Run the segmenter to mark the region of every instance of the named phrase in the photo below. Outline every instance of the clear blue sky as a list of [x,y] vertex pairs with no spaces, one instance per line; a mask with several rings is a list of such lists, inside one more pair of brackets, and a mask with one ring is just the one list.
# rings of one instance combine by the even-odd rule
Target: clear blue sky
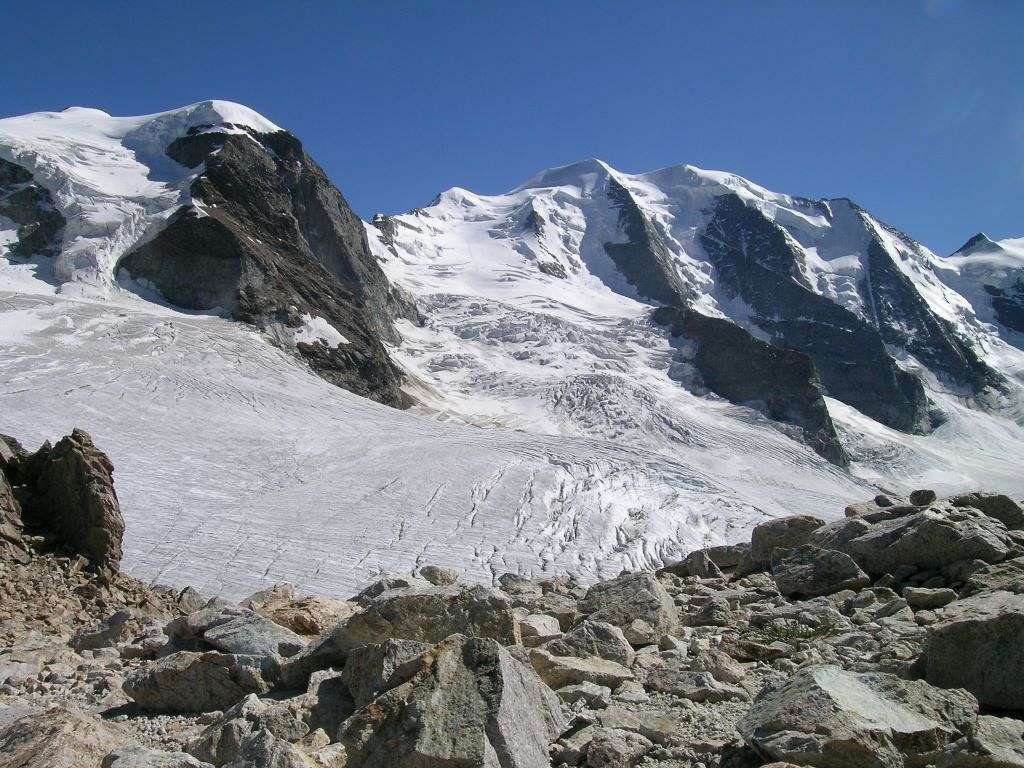
[[738,173],[778,191],[811,196],[848,196],[941,253],[952,251],[979,229],[994,237],[1024,236],[1024,0],[950,0],[683,2],[278,2],[6,3],[0,115],[84,105],[118,114],[144,114],[214,97],[246,103],[299,136],[362,216],[408,210],[456,184],[485,194],[507,190],[543,168],[596,156],[629,173],[684,162]]

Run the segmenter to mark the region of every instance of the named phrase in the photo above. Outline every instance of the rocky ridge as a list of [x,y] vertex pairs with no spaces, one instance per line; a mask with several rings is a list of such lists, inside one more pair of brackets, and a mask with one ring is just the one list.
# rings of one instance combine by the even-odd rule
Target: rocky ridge
[[[46,492],[37,479],[30,493],[17,469],[57,450],[5,452],[0,498],[5,546],[0,564],[0,766],[502,766],[646,766],[668,768],[924,766],[973,768],[1024,765],[1024,506],[1000,493],[972,493],[941,499],[922,489],[903,499],[884,496],[846,508],[846,517],[830,522],[807,515],[773,520],[756,527],[749,543],[699,550],[657,572],[628,572],[588,587],[569,577],[532,580],[508,572],[489,585],[463,584],[453,569],[425,566],[413,574],[383,576],[347,600],[300,595],[282,584],[235,604],[185,591],[143,585],[111,569],[112,561],[75,550],[81,540],[20,517],[22,501]],[[67,483],[116,502],[111,473],[83,432],[66,437],[70,453],[93,456]],[[88,495],[62,494],[61,520],[89,515]],[[102,518],[118,539],[114,514]]]

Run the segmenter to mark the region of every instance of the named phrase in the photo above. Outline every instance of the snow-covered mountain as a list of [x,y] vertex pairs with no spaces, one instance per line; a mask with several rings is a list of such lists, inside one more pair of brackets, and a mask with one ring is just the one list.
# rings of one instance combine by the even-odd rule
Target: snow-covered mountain
[[[423,561],[455,565],[482,579],[507,570],[577,572],[586,577],[660,563],[702,543],[739,539],[760,518],[797,512],[826,515],[880,486],[900,491],[927,484],[948,491],[988,485],[1024,493],[1020,341],[991,292],[966,290],[964,281],[1013,293],[994,265],[981,278],[970,253],[942,259],[846,200],[812,201],[774,193],[736,176],[683,166],[633,176],[594,160],[543,172],[508,194],[488,197],[453,188],[426,208],[362,224],[295,137],[243,106],[205,102],[158,115],[120,119],[86,108],[0,120],[0,431],[41,441],[83,426],[112,457],[128,526],[125,565],[133,574],[238,594],[281,578],[314,590],[343,592],[379,569],[406,570]],[[346,390],[413,411],[385,407]]]

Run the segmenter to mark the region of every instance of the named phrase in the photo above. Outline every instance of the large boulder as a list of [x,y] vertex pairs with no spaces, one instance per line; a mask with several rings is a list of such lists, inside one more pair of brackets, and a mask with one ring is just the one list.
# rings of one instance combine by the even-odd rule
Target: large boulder
[[808,515],[795,515],[766,521],[753,528],[749,557],[751,562],[763,569],[770,565],[774,550],[778,548],[792,548],[806,544],[814,531],[826,524],[824,520]]
[[371,702],[382,691],[390,687],[390,680],[401,665],[429,650],[431,645],[412,640],[390,639],[382,643],[366,645],[354,650],[348,655],[341,678],[348,687],[356,707],[360,708]]
[[975,732],[950,746],[938,764],[939,768],[1024,768],[1024,722],[1014,719],[983,715],[979,717]]
[[914,514],[873,524],[865,531],[843,544],[831,547],[848,553],[869,575],[874,577],[893,572],[901,566],[913,566],[920,569],[935,569],[963,560],[978,559],[990,564],[1003,560],[1014,549],[1014,542],[1003,524],[974,508],[945,506],[935,506]]
[[606,622],[620,628],[631,645],[656,644],[662,635],[672,632],[678,620],[676,605],[653,573],[644,572],[622,573],[614,579],[596,584],[589,589],[579,604],[580,613],[592,621]]
[[1024,596],[1007,592],[987,592],[957,601],[938,612],[940,619],[929,626],[926,648],[926,679],[935,685],[968,689],[984,706],[1012,710],[1024,710]]
[[417,586],[395,589],[385,589],[372,598],[364,596],[360,598],[366,607],[341,623],[319,641],[285,662],[282,667],[281,680],[284,686],[290,688],[303,687],[311,672],[330,667],[342,667],[350,652],[359,647],[399,639],[435,644],[453,634],[494,639],[504,645],[521,644],[521,634],[508,597],[500,592],[486,587],[452,585],[447,587]]
[[985,514],[1002,522],[1008,530],[1024,530],[1024,505],[1017,501],[1003,494],[987,492],[975,492],[952,497],[949,502],[958,507],[969,507],[979,510]]
[[516,660],[496,640],[453,635],[409,664],[406,679],[377,697],[372,704],[358,711],[343,724],[338,734],[348,753],[350,765],[372,768],[406,765],[421,768],[454,768],[458,766],[500,766],[504,768],[549,768],[548,744],[561,733],[565,725],[557,697],[541,683],[533,671]]
[[241,753],[244,740],[254,732],[265,731],[278,738],[290,741],[298,741],[309,733],[310,727],[305,721],[306,712],[302,698],[281,702],[258,698],[254,693],[249,695],[228,709],[188,745],[188,751],[194,756],[216,766],[221,766],[236,760]]
[[76,428],[70,436],[63,437],[52,449],[45,445],[30,461],[33,471],[29,501],[22,509],[26,525],[43,529],[60,544],[84,556],[102,575],[111,576],[118,571],[122,555],[123,520],[113,485],[113,466],[105,454],[94,446],[91,436]]
[[832,594],[847,589],[861,589],[871,581],[850,556],[836,550],[820,549],[809,544],[788,549],[776,548],[772,556],[772,575],[780,593],[789,597],[813,597]]
[[47,710],[21,717],[0,731],[0,768],[97,768],[105,756],[113,750],[134,743],[131,738],[95,717],[64,707],[53,707]]
[[202,712],[227,709],[251,693],[263,694],[270,690],[268,679],[273,679],[276,661],[274,657],[241,656],[214,652],[200,653],[183,651],[149,663],[131,675],[123,685],[124,692],[143,709],[162,712]]
[[202,639],[215,649],[229,654],[262,656],[277,655],[284,657],[292,656],[304,649],[306,644],[296,633],[265,617],[255,613],[249,613],[237,616],[209,628],[202,635]]
[[541,648],[555,656],[573,656],[582,658],[595,657],[619,663],[627,667],[632,665],[634,658],[634,651],[621,629],[607,622],[584,620],[575,626],[568,632],[543,644]]
[[192,756],[182,752],[168,752],[160,751],[139,745],[134,745],[114,750],[103,759],[101,768],[213,768],[210,763],[201,762]]
[[0,467],[0,554],[4,554],[18,562],[26,563],[30,560],[23,537],[23,525],[21,507],[14,494],[13,488]]
[[937,689],[922,681],[909,681],[884,673],[854,673],[831,665],[808,667],[788,679],[767,685],[755,699],[748,713],[738,722],[738,731],[747,743],[769,759],[818,768],[900,768],[934,763],[948,745],[973,732],[978,704],[966,691]]
[[618,663],[600,658],[583,658],[571,656],[555,656],[539,647],[530,651],[530,661],[539,676],[550,688],[555,689],[568,685],[587,682],[608,687],[613,689],[625,681],[634,679],[634,675],[629,669]]
[[1002,591],[1024,594],[1024,558],[1015,558],[998,563],[984,566],[973,572],[967,579],[964,586],[963,593],[967,595],[981,592]]

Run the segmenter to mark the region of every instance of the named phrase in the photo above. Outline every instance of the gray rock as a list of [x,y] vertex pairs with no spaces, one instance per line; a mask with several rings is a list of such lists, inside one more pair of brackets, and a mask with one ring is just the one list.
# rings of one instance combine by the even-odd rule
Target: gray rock
[[131,738],[95,717],[64,707],[52,707],[46,710],[22,716],[0,731],[0,768],[78,768],[98,766],[103,758],[113,750],[134,743]]
[[775,548],[772,558],[772,574],[780,593],[789,597],[799,596],[805,598],[832,594],[847,589],[860,589],[870,584],[870,580],[850,556],[836,550],[820,549],[811,545],[804,545],[793,548]]
[[519,621],[519,626],[523,644],[529,647],[534,647],[562,635],[558,619],[552,616],[541,614],[531,614]]
[[385,642],[390,639],[401,639],[434,644],[454,634],[494,639],[504,645],[521,645],[521,637],[510,599],[500,592],[481,586],[462,586],[436,587],[429,585],[385,590],[373,598],[359,598],[366,608],[341,623],[319,641],[283,663],[281,673],[282,685],[286,688],[302,688],[313,671],[330,667],[343,667],[349,653],[360,646]]
[[202,639],[214,648],[223,652],[233,654],[266,656],[275,654],[284,657],[292,656],[304,649],[307,644],[297,634],[267,618],[255,613],[248,613],[211,627],[202,633]]
[[1024,596],[1005,592],[987,592],[960,600],[939,611],[939,620],[927,627],[926,662],[926,679],[935,685],[968,689],[985,706],[1017,710],[1024,709],[1024,627]]
[[243,741],[252,733],[264,730],[276,737],[289,741],[298,741],[307,735],[311,729],[305,721],[306,711],[299,700],[282,702],[260,699],[254,694],[250,694],[227,710],[188,745],[188,752],[195,757],[220,767],[235,760],[241,755]]
[[419,575],[428,582],[436,586],[447,586],[453,584],[458,581],[459,573],[457,570],[434,565],[424,565],[419,570]]
[[915,610],[929,610],[943,607],[957,599],[957,594],[954,590],[946,588],[931,589],[919,587],[908,587],[903,590],[903,597],[909,606]]
[[751,697],[746,691],[738,687],[717,681],[710,672],[697,672],[677,664],[668,663],[649,670],[644,686],[647,690],[659,692],[702,703],[715,703],[731,700],[747,700]]
[[620,628],[629,642],[635,646],[657,643],[661,636],[672,631],[677,622],[677,611],[674,602],[654,575],[646,572],[623,573],[614,579],[596,584],[590,588],[579,604],[579,611],[592,621],[604,621]]
[[225,764],[224,768],[309,768],[310,763],[309,759],[302,750],[285,740],[275,736],[267,730],[257,730],[244,737],[241,743],[237,757],[229,763]]
[[1014,719],[989,716],[978,717],[977,729],[973,734],[952,744],[938,762],[938,768],[1024,768],[1024,722]]
[[723,578],[723,574],[720,568],[714,561],[706,550],[701,549],[690,553],[681,561],[658,570],[658,574],[669,573],[682,577],[694,577],[704,579]]
[[595,730],[587,749],[586,762],[588,768],[630,768],[636,766],[652,745],[649,740],[633,732],[617,729],[601,727]]
[[134,625],[142,624],[139,622],[132,622],[136,615],[129,609],[122,609],[104,619],[99,625],[78,631],[71,639],[70,644],[75,650],[79,652],[101,648],[112,647],[129,638]]
[[640,710],[615,706],[600,713],[598,720],[603,727],[628,731],[639,734],[654,743],[665,744],[679,738],[688,719],[682,710],[676,709],[664,711],[654,710]]
[[229,655],[216,652],[199,653],[183,651],[149,663],[131,675],[123,685],[125,693],[143,709],[165,712],[201,712],[227,709],[251,693],[263,694],[271,690],[267,678],[273,676],[275,660],[264,657]]
[[550,765],[548,746],[563,731],[565,723],[556,696],[542,684],[532,670],[516,661],[499,643],[491,639],[456,636],[448,638],[420,657],[418,667],[409,671],[408,679],[378,696],[372,705],[359,710],[343,724],[339,734],[351,764],[366,768],[391,768],[395,766],[501,766],[505,768],[546,768]]
[[543,649],[538,648],[532,650],[530,654],[531,665],[540,677],[550,688],[557,689],[567,685],[587,682],[605,686],[614,689],[622,682],[633,679],[634,675],[629,669],[618,663],[598,658],[582,658],[567,656],[555,656]]
[[139,745],[116,749],[103,759],[102,768],[212,768],[211,764],[200,761],[188,754],[181,752],[168,752],[160,751]]
[[826,523],[821,519],[806,515],[795,515],[767,521],[756,526],[752,531],[750,556],[753,562],[761,566],[768,566],[771,562],[774,549],[798,547],[807,543],[812,533]]
[[936,501],[937,495],[934,490],[926,489],[919,489],[911,492],[909,496],[909,500],[912,505],[919,506],[925,506],[931,504]]
[[788,679],[767,685],[757,696],[748,712],[736,726],[743,739],[767,758],[817,768],[897,768],[935,763],[945,747],[973,731],[978,703],[966,691],[937,689],[921,681],[907,681],[890,674],[848,672],[834,666],[822,665],[804,669]]
[[582,702],[587,707],[593,709],[602,709],[608,706],[611,700],[611,691],[609,687],[587,682],[563,686],[555,691],[560,700],[570,705]]
[[406,662],[417,657],[431,648],[429,644],[411,640],[390,639],[382,643],[371,644],[355,649],[349,654],[341,677],[348,687],[356,707],[359,708],[369,703],[383,690],[393,687],[389,682],[400,666]]
[[954,505],[960,507],[969,507],[979,510],[985,514],[998,520],[1009,530],[1024,530],[1024,505],[1013,499],[1003,494],[983,492],[976,492],[952,497],[949,501]]
[[867,573],[874,577],[892,573],[902,565],[912,565],[922,568],[938,568],[957,561],[975,558],[991,563],[1002,561],[1012,549],[1013,543],[1004,526],[996,520],[974,509],[950,507],[932,507],[915,514],[874,524],[865,532],[841,546],[834,547],[850,554]]
[[562,636],[548,641],[540,647],[556,656],[596,657],[616,662],[627,667],[632,665],[635,652],[620,628],[606,622],[584,620]]
[[998,563],[980,567],[967,577],[962,593],[969,595],[981,592],[1004,591],[1020,594],[1024,594],[1024,558],[1016,558]]

